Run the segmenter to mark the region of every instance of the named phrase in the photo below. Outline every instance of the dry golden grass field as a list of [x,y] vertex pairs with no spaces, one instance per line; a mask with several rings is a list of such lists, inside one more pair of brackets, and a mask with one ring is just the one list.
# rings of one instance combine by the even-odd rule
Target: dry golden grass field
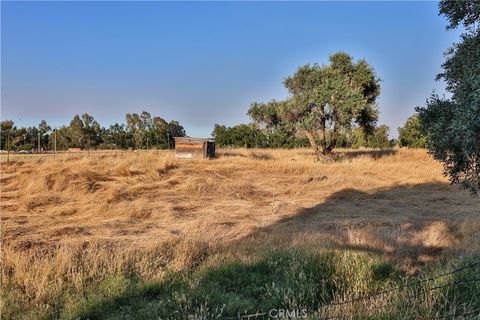
[[[332,250],[346,252],[362,252],[382,257],[407,274],[413,274],[436,261],[476,251],[480,248],[480,199],[455,186],[450,186],[442,173],[442,167],[422,149],[362,150],[337,150],[337,161],[327,163],[315,162],[311,150],[269,150],[223,149],[214,160],[178,160],[168,151],[65,154],[42,156],[12,156],[8,164],[2,155],[1,185],[2,286],[3,290],[2,313],[5,318],[24,317],[68,318],[72,314],[83,314],[69,296],[87,289],[88,283],[129,270],[144,279],[161,281],[167,273],[193,269],[210,256],[210,265],[230,255],[241,259],[250,253],[283,246]],[[95,313],[84,313],[95,319]]]

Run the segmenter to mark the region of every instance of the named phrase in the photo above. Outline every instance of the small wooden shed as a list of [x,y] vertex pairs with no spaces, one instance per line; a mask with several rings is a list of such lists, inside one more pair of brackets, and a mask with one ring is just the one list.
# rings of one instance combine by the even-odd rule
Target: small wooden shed
[[175,137],[175,154],[177,158],[188,158],[207,159],[215,157],[215,141],[212,139],[195,138],[187,137]]

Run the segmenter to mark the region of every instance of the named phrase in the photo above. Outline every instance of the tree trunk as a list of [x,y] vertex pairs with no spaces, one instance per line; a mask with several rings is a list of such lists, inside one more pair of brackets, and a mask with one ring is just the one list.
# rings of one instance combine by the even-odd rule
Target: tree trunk
[[314,151],[316,156],[316,160],[319,161],[323,157],[323,153],[316,141],[314,135],[310,132],[306,130],[304,131],[305,135],[309,141],[310,144]]
[[329,145],[326,150],[327,155],[328,154],[331,154],[333,150],[336,146],[337,141],[338,137],[338,122],[336,118],[335,119],[334,126],[332,134],[332,138]]
[[324,108],[322,108],[322,115],[320,119],[320,129],[318,133],[318,135],[321,147],[321,152],[324,157],[327,154],[326,149],[327,149],[326,140],[326,119],[324,115]]

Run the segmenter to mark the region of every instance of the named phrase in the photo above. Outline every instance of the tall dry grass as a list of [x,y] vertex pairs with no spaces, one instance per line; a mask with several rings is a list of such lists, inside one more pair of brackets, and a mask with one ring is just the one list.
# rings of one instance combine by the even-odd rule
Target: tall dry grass
[[[449,186],[440,165],[431,159],[424,150],[339,150],[337,161],[328,163],[314,162],[312,152],[306,149],[292,150],[233,150],[220,150],[215,160],[176,160],[171,152],[146,152],[138,154],[127,152],[85,154],[19,158],[1,166],[2,288],[8,288],[10,294],[3,302],[6,318],[18,315],[19,310],[40,308],[49,315],[48,305],[57,300],[58,307],[68,305],[66,292],[82,293],[108,275],[129,272],[147,280],[163,279],[165,272],[187,270],[199,265],[208,257],[221,252],[224,258],[230,251],[255,250],[255,242],[272,247],[288,245],[298,248],[323,248],[374,253],[396,262],[409,272],[417,272],[421,266],[445,256],[478,249],[480,201],[456,187]],[[15,307],[15,299],[22,301]]]
[[[177,161],[171,152],[130,153],[126,152],[71,155],[24,158],[1,167],[2,244],[20,250],[99,241],[115,242],[123,245],[148,246],[162,240],[202,237],[212,244],[232,243],[248,236],[279,233],[287,234],[318,233],[334,235],[336,240],[352,244],[375,243],[371,238],[376,228],[392,239],[390,230],[397,229],[398,239],[379,240],[378,246],[390,252],[408,242],[418,245],[448,247],[456,241],[455,233],[463,221],[478,219],[479,200],[457,188],[449,186],[440,165],[431,159],[424,150],[342,150],[338,152],[339,161],[328,163],[315,162],[309,149],[291,150],[234,150],[220,150],[218,159],[207,161]],[[435,235],[418,236],[432,230]]]

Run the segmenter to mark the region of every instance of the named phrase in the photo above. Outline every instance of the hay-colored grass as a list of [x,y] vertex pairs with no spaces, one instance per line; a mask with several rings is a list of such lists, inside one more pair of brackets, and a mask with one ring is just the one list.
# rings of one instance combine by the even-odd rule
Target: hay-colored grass
[[311,150],[256,150],[233,149],[219,151],[216,160],[176,160],[172,152],[126,152],[67,154],[52,156],[11,156],[9,164],[2,160],[1,173],[2,282],[20,286],[30,304],[55,299],[67,284],[81,291],[88,281],[113,272],[131,270],[150,279],[161,279],[166,269],[181,270],[194,267],[209,252],[254,246],[255,241],[274,246],[287,243],[295,247],[325,247],[341,250],[372,252],[397,262],[409,272],[414,272],[423,265],[451,253],[476,250],[480,242],[479,232],[480,200],[455,186],[450,186],[442,173],[442,167],[423,150],[402,149],[386,150],[341,150],[337,152],[338,160],[330,163],[315,162]]
[[[370,150],[340,151],[341,160],[333,163],[314,162],[310,150],[221,150],[216,160],[176,160],[170,152],[91,154],[25,158],[2,166],[1,182],[3,246],[19,249],[107,240],[123,245],[145,246],[169,239],[200,236],[213,243],[229,243],[256,234],[333,233],[338,234],[338,228],[350,231],[342,232],[343,240],[355,244],[362,244],[362,230],[374,225],[388,233],[391,228],[399,229],[399,238],[421,245],[446,247],[455,241],[455,236],[449,228],[467,219],[478,218],[480,203],[466,192],[450,186],[443,175],[441,166],[422,150],[401,149],[381,151]],[[443,234],[433,237],[427,233],[430,225],[444,225],[449,227],[429,228]],[[387,243],[385,249],[396,250],[399,244]]]

